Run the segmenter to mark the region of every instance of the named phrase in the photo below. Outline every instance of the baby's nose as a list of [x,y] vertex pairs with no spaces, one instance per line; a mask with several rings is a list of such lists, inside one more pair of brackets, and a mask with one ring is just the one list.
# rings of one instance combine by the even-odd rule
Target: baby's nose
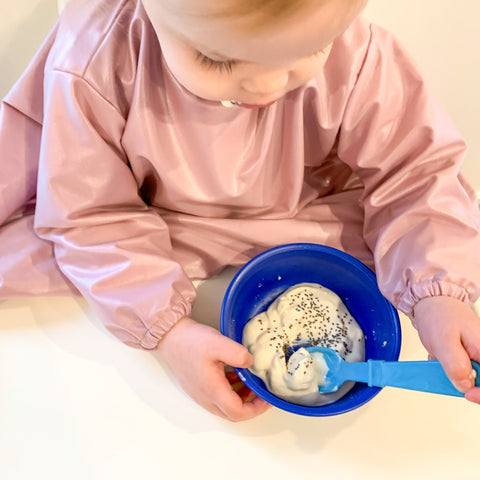
[[245,78],[242,83],[243,88],[250,93],[265,96],[273,95],[283,92],[288,83],[289,74],[287,70],[272,70],[257,72]]

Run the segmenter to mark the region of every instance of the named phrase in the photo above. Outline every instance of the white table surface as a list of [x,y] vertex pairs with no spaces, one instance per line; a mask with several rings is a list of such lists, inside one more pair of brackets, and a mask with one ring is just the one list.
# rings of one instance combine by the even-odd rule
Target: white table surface
[[[456,398],[386,388],[371,401],[355,411],[334,417],[316,418],[301,417],[274,408],[256,419],[236,424],[225,421],[206,412],[181,391],[156,354],[126,347],[106,333],[84,301],[78,298],[34,298],[0,302],[0,480],[48,479],[53,480],[189,479],[288,479],[302,477],[334,480],[417,479],[479,480],[478,446],[480,431],[480,407]],[[199,286],[199,299],[195,308],[196,318],[217,326],[221,300],[232,271]],[[408,320],[402,317],[403,342],[401,360],[425,359],[425,352]]]

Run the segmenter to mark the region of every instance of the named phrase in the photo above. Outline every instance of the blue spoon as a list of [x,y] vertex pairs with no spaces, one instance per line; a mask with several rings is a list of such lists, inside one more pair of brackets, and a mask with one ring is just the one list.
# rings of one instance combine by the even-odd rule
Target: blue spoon
[[[324,393],[335,392],[345,381],[349,380],[368,384],[369,386],[382,387],[388,386],[406,389],[440,394],[463,397],[463,393],[457,390],[450,381],[438,361],[404,361],[400,362],[377,360],[369,360],[365,362],[347,362],[334,350],[322,347],[306,347],[307,351],[311,354],[315,362],[315,353],[321,353],[328,368],[324,381],[319,386],[319,392]],[[475,386],[480,386],[480,364],[472,360],[472,367],[476,372]]]

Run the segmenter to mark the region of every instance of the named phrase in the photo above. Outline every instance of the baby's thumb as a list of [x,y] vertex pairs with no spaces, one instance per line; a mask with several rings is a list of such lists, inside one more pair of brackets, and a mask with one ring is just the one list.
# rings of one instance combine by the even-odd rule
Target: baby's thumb
[[253,357],[248,351],[246,347],[239,343],[229,338],[224,336],[222,343],[218,352],[218,358],[224,363],[230,366],[235,367],[242,368],[246,368],[250,367],[253,363]]
[[466,351],[462,348],[456,348],[458,349],[446,350],[437,356],[451,382],[460,391],[464,393],[474,386],[474,372],[472,368],[471,362]]

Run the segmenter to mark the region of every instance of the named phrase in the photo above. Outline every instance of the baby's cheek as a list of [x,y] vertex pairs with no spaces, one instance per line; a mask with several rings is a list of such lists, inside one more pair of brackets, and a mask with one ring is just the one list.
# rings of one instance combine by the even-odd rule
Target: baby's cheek
[[304,60],[298,68],[293,71],[291,77],[291,84],[289,90],[300,87],[308,82],[314,78],[323,67],[328,57],[323,55],[322,56]]
[[204,72],[200,70],[197,72],[187,71],[183,71],[177,80],[191,93],[203,99],[215,101],[227,100],[236,98],[235,91],[235,83],[234,79],[227,80],[224,77],[229,74],[226,73],[211,71]]

